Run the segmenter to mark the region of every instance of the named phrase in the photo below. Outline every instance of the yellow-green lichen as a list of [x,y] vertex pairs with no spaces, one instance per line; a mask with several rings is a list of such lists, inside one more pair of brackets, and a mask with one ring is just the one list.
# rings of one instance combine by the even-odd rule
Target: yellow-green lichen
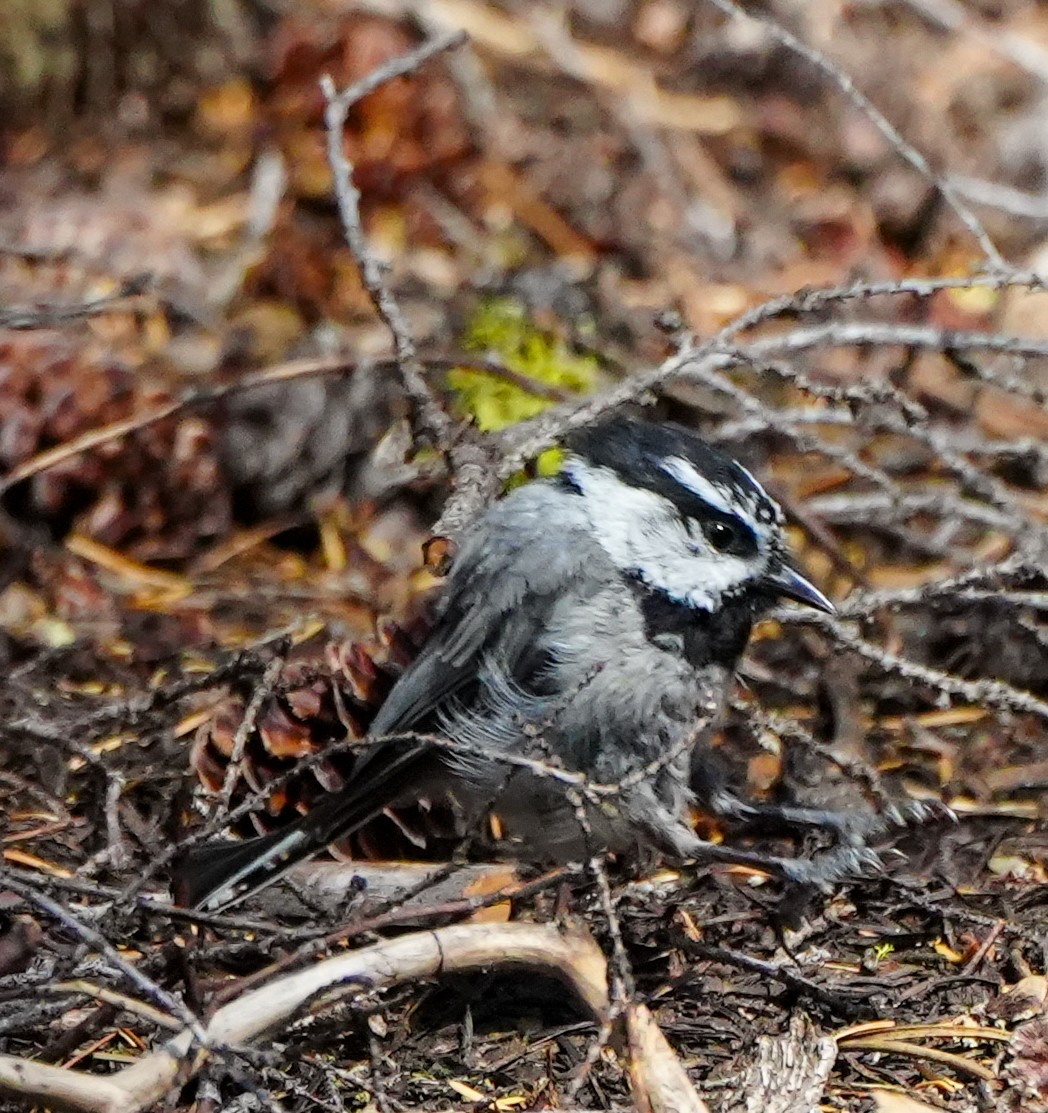
[[[570,393],[585,394],[597,386],[600,365],[595,357],[574,352],[560,339],[543,331],[532,322],[523,306],[511,298],[500,297],[487,300],[478,307],[467,327],[464,340],[466,350],[495,358],[508,369],[538,384]],[[480,430],[496,431],[536,415],[553,404],[552,399],[529,390],[527,386],[478,369],[459,366],[448,373],[448,384],[462,410],[472,416]],[[537,462],[539,474],[553,474],[559,469],[560,457],[556,449],[542,454]]]

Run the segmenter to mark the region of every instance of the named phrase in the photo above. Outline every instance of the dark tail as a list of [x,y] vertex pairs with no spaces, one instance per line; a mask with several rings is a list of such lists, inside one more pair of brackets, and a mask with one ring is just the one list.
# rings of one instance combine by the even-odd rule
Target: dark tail
[[386,761],[385,756],[369,755],[365,769],[348,786],[321,801],[315,808],[280,832],[242,841],[212,843],[189,851],[175,868],[174,891],[179,904],[214,913],[228,908],[279,879],[293,867],[311,857],[332,842],[353,833],[403,796],[433,754],[429,746],[416,743]]
[[286,830],[273,834],[241,841],[214,842],[189,851],[176,865],[173,887],[176,900],[180,905],[213,911],[226,907],[252,892],[260,889],[279,876],[273,859],[283,860],[280,845],[290,832]]

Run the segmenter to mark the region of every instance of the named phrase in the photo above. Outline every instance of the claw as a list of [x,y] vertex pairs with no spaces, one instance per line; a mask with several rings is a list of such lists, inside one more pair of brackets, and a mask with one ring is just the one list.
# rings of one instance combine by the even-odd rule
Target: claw
[[882,854],[868,847],[856,849],[853,871],[861,875],[871,873],[877,876],[886,876],[888,872],[887,867]]
[[887,803],[882,809],[881,814],[884,820],[890,825],[901,828],[908,826],[911,821],[911,818],[908,812],[904,813],[903,809],[894,803]]
[[923,825],[942,821],[958,822],[956,814],[947,805],[936,799],[916,800],[907,802],[904,813],[907,817],[908,825]]
[[826,893],[834,883],[852,876],[884,876],[887,872],[885,863],[877,852],[867,847],[847,846],[833,849],[811,859],[796,859],[784,863],[783,875],[788,880],[800,884],[812,885]]

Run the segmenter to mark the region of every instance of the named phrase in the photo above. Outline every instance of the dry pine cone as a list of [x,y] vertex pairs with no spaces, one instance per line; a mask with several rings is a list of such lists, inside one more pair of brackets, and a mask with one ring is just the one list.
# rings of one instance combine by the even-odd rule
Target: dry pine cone
[[[245,742],[231,797],[233,809],[250,795],[266,793],[258,807],[232,825],[232,830],[245,837],[277,830],[310,809],[323,794],[340,788],[352,774],[355,740],[365,738],[375,714],[401,673],[418,652],[429,624],[424,618],[403,626],[392,623],[381,624],[377,643],[345,642],[327,645],[323,661],[295,662],[286,668],[281,692],[265,700]],[[424,801],[394,814],[386,813],[334,848],[338,854],[355,859],[445,858],[454,842],[454,818],[439,804]],[[231,694],[198,731],[191,753],[191,763],[207,795],[221,795],[249,694]]]

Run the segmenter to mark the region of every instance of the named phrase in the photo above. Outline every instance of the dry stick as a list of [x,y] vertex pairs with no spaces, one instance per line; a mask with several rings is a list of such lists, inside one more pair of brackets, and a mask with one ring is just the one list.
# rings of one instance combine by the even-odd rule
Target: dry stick
[[891,803],[890,797],[884,788],[876,770],[865,762],[847,757],[836,752],[832,746],[819,742],[803,724],[783,713],[767,711],[740,699],[733,699],[730,704],[734,710],[745,716],[752,730],[757,733],[768,731],[778,737],[794,741],[810,753],[838,768],[841,772],[852,780],[862,784],[870,797],[882,808]]
[[[395,360],[358,361],[341,357],[321,357],[289,361],[243,375],[241,378],[206,387],[194,387],[183,392],[178,398],[142,414],[88,430],[71,440],[48,449],[22,462],[0,479],[0,496],[19,483],[60,464],[81,453],[86,452],[139,431],[184,411],[203,408],[235,395],[284,383],[331,375],[346,375],[370,369],[379,372],[398,368]],[[569,402],[573,395],[506,367],[491,355],[459,354],[425,356],[424,366],[437,370],[448,370],[459,367],[500,378],[537,396],[561,403]]]
[[[795,960],[770,961],[759,959],[727,948],[681,939],[679,943],[692,957],[714,963],[728,965],[747,972],[759,974],[765,981],[777,980],[785,986],[843,1014],[868,1015],[868,997],[865,991],[850,990],[846,984],[836,988],[832,985],[823,985],[805,976]],[[679,977],[678,985],[696,979],[695,971],[689,970]]]
[[172,1016],[145,1003],[108,988],[97,986],[83,979],[77,979],[72,981],[46,985],[41,988],[44,992],[59,995],[69,995],[86,996],[134,1014],[150,1023],[164,1029],[180,1031],[182,1026]]
[[131,1066],[103,1079],[10,1056],[0,1056],[0,1092],[49,1105],[93,1113],[138,1113],[162,1101],[175,1084],[198,1073],[215,1049],[248,1044],[300,1016],[303,1009],[329,1006],[348,996],[447,973],[496,965],[509,965],[549,971],[566,979],[593,1017],[600,1019],[608,1007],[604,956],[586,931],[553,926],[518,923],[467,925],[416,933],[324,961],[250,991],[217,1011],[207,1025],[200,1053],[190,1058],[196,1034],[189,1027]]
[[34,887],[17,879],[7,869],[0,869],[0,883],[43,911],[70,930],[82,941],[100,952],[109,964],[171,1015],[181,1021],[193,1039],[202,1043],[206,1038],[200,1022],[180,998],[166,990],[144,974],[120,954],[112,944],[93,928],[84,923],[69,910]]
[[988,1082],[994,1082],[999,1077],[993,1069],[964,1056],[916,1044],[908,1041],[894,1040],[883,1037],[869,1037],[849,1041],[840,1047],[841,1051],[859,1052],[863,1051],[876,1052],[883,1054],[895,1054],[928,1061],[949,1067],[959,1073],[971,1075]]
[[914,168],[917,173],[936,189],[972,235],[992,266],[1006,272],[1012,269],[1000,254],[983,225],[946,179],[934,171],[923,154],[907,141],[898,130],[855,84],[849,75],[818,50],[798,38],[775,19],[746,10],[733,0],[708,0],[719,10],[729,16],[760,22],[780,44],[801,57],[831,80],[852,104],[879,130],[893,150]]
[[[568,1101],[574,1101],[588,1079],[611,1037],[614,1023],[620,1015],[625,1014],[632,1044],[634,1037],[649,1039],[644,1033],[646,1022],[644,1016],[637,1013],[635,978],[625,946],[621,923],[615,908],[612,891],[602,857],[595,853],[588,861],[587,868],[596,883],[601,906],[612,942],[612,954],[614,959],[611,1003],[606,1017],[566,1092]],[[700,719],[674,746],[643,767],[623,777],[612,787],[615,793],[620,794],[637,784],[654,780],[658,773],[694,749],[714,717],[710,714]],[[584,804],[595,801],[600,787],[586,781],[582,791],[569,787],[567,795],[587,843],[593,842],[593,832]],[[647,1084],[640,1074],[635,1074],[635,1082],[647,1090]]]
[[[985,504],[932,489],[925,491],[884,491],[850,494],[816,496],[808,502],[808,509],[825,520],[839,524],[860,524],[867,527],[872,522],[882,526],[896,520],[919,514],[926,514],[942,518],[948,522],[968,520],[986,527],[1005,529],[1014,528],[1014,517]],[[779,428],[773,423],[769,423],[768,428]]]
[[776,618],[785,623],[815,626],[827,632],[839,646],[857,654],[889,673],[926,685],[949,697],[959,697],[974,705],[988,705],[1002,710],[1032,714],[1048,721],[1048,703],[1031,693],[1015,687],[1004,681],[992,679],[969,681],[887,651],[845,628],[841,622],[827,617],[802,614],[784,610],[776,613]]
[[49,328],[100,315],[111,311],[129,300],[137,298],[145,292],[150,282],[150,276],[146,275],[127,280],[119,289],[109,294],[84,302],[67,305],[59,304],[0,308],[0,327],[15,330],[29,330]]
[[[1000,520],[1021,543],[1024,550],[1041,551],[1048,536],[1048,528],[1032,522],[1004,483],[979,469],[954,450],[952,442],[928,427],[926,410],[889,385],[821,388],[803,374],[776,364],[765,369],[780,375],[809,393],[852,404],[869,403],[873,407],[872,426],[914,439],[930,448],[936,459],[966,487],[975,492],[998,512]],[[788,438],[802,451],[814,451],[845,466],[852,475],[873,482],[895,503],[906,496],[883,470],[869,466],[854,452],[826,442],[809,432],[799,433],[788,423],[781,422],[758,400],[719,371],[697,362],[683,376],[702,382],[733,399],[748,414],[761,415],[767,426]],[[937,493],[928,509],[940,516],[968,510],[963,500]],[[775,340],[754,345],[761,353],[774,350]],[[744,350],[734,350],[737,362],[745,362],[749,353]],[[892,402],[901,413],[886,413],[883,402]]]
[[1001,182],[951,173],[949,180],[958,193],[976,204],[995,209],[1011,216],[1038,221],[1048,220],[1048,194],[1042,193],[1033,194]]
[[273,693],[283,671],[287,653],[290,649],[290,639],[286,639],[267,666],[245,709],[243,717],[235,733],[229,761],[219,793],[217,811],[220,818],[228,815],[233,792],[240,773],[244,755],[249,737],[255,728],[256,721],[264,703]]
[[[588,870],[596,881],[603,911],[612,940],[612,950],[615,961],[615,976],[612,982],[612,992],[609,1007],[589,1048],[585,1057],[568,1086],[565,1095],[569,1102],[574,1102],[612,1038],[615,1023],[635,1002],[635,982],[623,940],[620,922],[614,908],[610,886],[601,856],[593,856],[588,863]],[[584,815],[580,797],[577,809],[579,816]]]
[[1043,83],[1048,84],[1048,52],[1030,37],[1016,35],[1003,27],[999,31],[988,19],[981,19],[959,0],[907,0],[909,6],[938,27],[959,34],[966,34],[972,39],[1035,77]]
[[629,1064],[632,1094],[638,1113],[710,1113],[709,1108],[701,1097],[679,1058],[670,1046],[647,1006],[635,1003],[628,1008],[625,1021],[630,1058]]
[[335,193],[345,239],[360,270],[363,282],[376,311],[391,333],[397,357],[397,364],[412,412],[412,425],[416,443],[423,441],[434,447],[446,447],[450,442],[451,421],[427,384],[414,342],[400,306],[386,282],[382,264],[371,252],[362,225],[360,211],[360,193],[353,180],[353,167],[345,155],[344,131],[349,109],[361,99],[388,81],[412,73],[431,57],[461,45],[467,39],[463,32],[457,31],[432,38],[413,51],[378,68],[365,78],[341,91],[337,91],[333,79],[326,74],[319,81],[326,101],[325,122],[327,137],[327,159],[333,175]]
[[[777,364],[767,368],[811,394],[836,400],[842,399],[854,405],[868,403],[874,407],[870,422],[873,428],[911,438],[931,449],[935,459],[957,478],[962,486],[976,492],[986,501],[1003,513],[1014,537],[1019,537],[1023,549],[1034,548],[1034,535],[1040,535],[1040,548],[1045,544],[1046,528],[1031,521],[1005,483],[979,469],[955,450],[952,441],[928,426],[928,412],[889,383],[855,387],[819,387],[801,372]],[[755,399],[745,402],[749,395],[720,375],[717,380],[723,390],[755,410],[760,404]],[[737,352],[740,362],[752,357],[755,349],[758,353],[774,350],[775,341],[771,340],[752,345],[747,353]],[[854,456],[848,469],[867,478],[874,478],[874,472]],[[841,450],[826,445],[809,435],[813,447],[824,455]],[[888,490],[896,490],[896,485],[886,476],[887,482],[880,482]],[[884,402],[892,403],[898,412],[885,412]],[[863,471],[855,470],[857,462]]]
[[[1037,288],[1042,280],[1036,273],[1006,275],[978,275],[967,278],[907,279],[892,283],[861,284],[804,291],[771,300],[738,317],[708,342],[687,347],[651,371],[639,374],[613,390],[582,402],[566,400],[563,393],[512,371],[488,356],[427,356],[425,365],[440,369],[461,366],[499,377],[564,405],[505,432],[496,442],[506,455],[497,472],[502,479],[570,429],[588,423],[614,407],[637,399],[688,369],[715,370],[735,363],[719,346],[734,335],[787,314],[813,312],[837,302],[870,297],[896,295],[930,296],[938,290],[1017,286]],[[219,385],[187,390],[177,399],[143,414],[99,427],[24,461],[0,480],[0,493],[73,457],[126,436],[188,409],[205,407],[235,394],[311,377],[348,374],[371,367],[379,371],[396,368],[396,361],[356,361],[340,358],[299,359],[279,364]],[[1046,354],[1039,341],[988,334],[882,325],[859,327],[850,324],[822,332],[799,330],[759,343],[758,354],[814,347],[819,343],[894,344],[931,347],[937,350],[963,350],[968,347],[1020,355]],[[1013,383],[981,370],[984,379],[1012,390]],[[751,420],[765,420],[763,407]]]
[[17,484],[65,461],[71,457],[133,433],[185,410],[214,403],[229,395],[297,379],[336,373],[348,373],[362,366],[358,362],[341,358],[323,358],[290,361],[249,374],[236,381],[215,386],[187,390],[178,398],[144,414],[114,422],[88,431],[73,439],[36,455],[14,468],[0,480],[0,496]]
[[[738,349],[751,359],[758,360],[774,354],[786,354],[821,347],[885,347],[898,346],[948,353],[952,351],[985,351],[1031,358],[1048,357],[1048,341],[1040,338],[1024,338],[967,330],[949,330],[929,326],[876,322],[847,321],[806,327],[778,336],[752,341]],[[1048,392],[1026,380],[966,364],[965,371],[1009,392],[1019,394],[1043,405],[1048,397]]]
[[1044,288],[1045,275],[1034,271],[1022,272],[1012,270],[1007,273],[980,273],[965,277],[921,277],[869,283],[863,282],[833,287],[807,288],[769,300],[740,315],[717,333],[713,341],[724,341],[783,316],[815,313],[839,303],[880,297],[910,296],[927,299],[941,291],[981,288],[996,290],[1017,287],[1039,290]]
[[[281,928],[268,921],[230,915],[211,914],[179,907],[149,896],[140,895],[135,898],[133,910],[144,915],[152,915],[200,926],[233,931],[244,931],[260,937],[268,932],[272,937],[282,937],[293,933],[300,940],[304,934],[301,927]],[[28,870],[7,866],[4,875],[14,877],[38,888],[45,888],[120,904],[124,899],[126,891],[113,886],[107,886],[78,879],[50,876],[43,877]]]
[[1013,556],[997,564],[971,569],[960,575],[933,583],[904,588],[854,591],[844,600],[837,604],[837,616],[842,619],[867,617],[872,611],[882,608],[898,608],[958,599],[976,601],[991,600],[1048,609],[1048,593],[1010,590],[1005,586],[1013,581],[1020,583],[1038,576],[1037,569],[1017,556]]
[[[525,463],[569,431],[592,422],[621,405],[637,401],[676,378],[684,376],[707,377],[733,366],[746,357],[747,347],[725,350],[722,346],[735,335],[791,312],[812,312],[835,303],[859,298],[906,294],[926,298],[941,289],[1040,287],[1043,279],[1035,273],[982,274],[968,278],[905,279],[895,283],[858,284],[803,291],[785,297],[773,299],[740,316],[707,342],[691,342],[656,368],[632,376],[623,383],[595,397],[551,409],[536,417],[511,427],[493,438],[497,456],[497,475],[500,480],[509,477]],[[482,506],[484,497],[494,497],[496,486],[453,492],[444,515],[466,518]],[[949,335],[950,344],[941,347],[962,349],[966,341],[984,334],[951,332],[938,334],[940,341]],[[997,351],[1023,350],[1027,341],[996,338],[988,347]],[[765,418],[769,410],[752,399],[751,413]],[[848,468],[861,476],[865,467],[852,455]],[[768,340],[767,352],[782,342],[782,337]],[[825,452],[828,447],[815,442],[807,448]]]
[[216,993],[215,1002],[221,1004],[278,974],[286,972],[314,959],[325,951],[356,938],[395,927],[414,926],[429,919],[469,916],[481,910],[509,900],[524,901],[557,884],[566,882],[581,872],[577,866],[564,866],[549,871],[530,881],[512,881],[491,893],[479,894],[426,907],[395,907],[345,924],[289,952],[268,966],[242,978],[235,984]]

